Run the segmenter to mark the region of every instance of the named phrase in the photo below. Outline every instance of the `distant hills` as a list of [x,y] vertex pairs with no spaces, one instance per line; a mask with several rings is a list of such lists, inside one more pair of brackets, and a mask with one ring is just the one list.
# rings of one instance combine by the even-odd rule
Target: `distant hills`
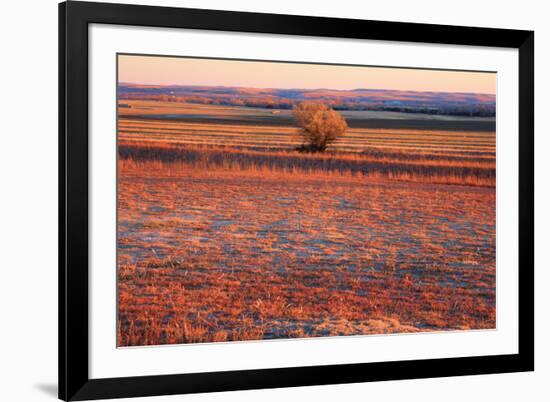
[[495,116],[496,108],[496,95],[469,93],[429,92],[372,89],[335,90],[331,89],[275,89],[211,86],[189,86],[173,85],[167,86],[120,83],[118,88],[119,94],[119,99],[140,99],[207,104],[277,109],[291,109],[295,103],[306,101],[319,101],[330,105],[336,110],[369,110],[465,116],[490,117]]

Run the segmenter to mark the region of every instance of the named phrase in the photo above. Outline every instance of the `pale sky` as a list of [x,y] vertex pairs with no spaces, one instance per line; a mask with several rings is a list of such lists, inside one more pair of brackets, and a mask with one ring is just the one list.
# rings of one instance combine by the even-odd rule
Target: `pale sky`
[[289,88],[312,89],[322,88],[337,89],[385,89],[419,91],[464,92],[496,94],[496,73],[491,73],[368,67],[284,63],[167,57],[119,55],[119,82],[139,84],[176,85],[233,86],[260,88]]

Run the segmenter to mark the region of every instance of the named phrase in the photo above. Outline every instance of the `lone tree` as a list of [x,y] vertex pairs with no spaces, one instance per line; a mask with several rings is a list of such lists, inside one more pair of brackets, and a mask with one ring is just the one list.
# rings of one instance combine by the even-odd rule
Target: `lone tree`
[[301,102],[293,108],[293,114],[300,128],[300,133],[305,142],[298,150],[306,152],[322,152],[326,150],[327,146],[344,133],[348,127],[346,122],[342,115],[325,104],[316,102]]

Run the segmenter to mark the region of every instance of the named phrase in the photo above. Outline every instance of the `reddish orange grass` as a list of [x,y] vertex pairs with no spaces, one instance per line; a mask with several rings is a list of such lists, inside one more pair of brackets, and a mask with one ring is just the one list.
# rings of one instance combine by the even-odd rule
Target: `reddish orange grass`
[[119,171],[118,292],[118,345],[125,346],[322,336],[355,335],[422,331],[495,328],[495,188],[364,180],[363,176],[322,172],[285,172],[260,169],[204,169],[184,163],[168,164],[161,161],[135,161],[121,159]]

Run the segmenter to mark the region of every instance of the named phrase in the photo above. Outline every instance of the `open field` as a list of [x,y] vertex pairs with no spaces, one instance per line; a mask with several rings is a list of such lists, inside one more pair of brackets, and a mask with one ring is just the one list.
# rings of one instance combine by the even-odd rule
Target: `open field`
[[181,163],[205,169],[273,170],[286,172],[293,171],[304,173],[326,172],[419,182],[495,186],[495,133],[490,131],[445,131],[431,128],[434,121],[444,122],[448,126],[455,127],[454,121],[470,122],[485,121],[489,119],[454,117],[451,125],[448,116],[413,116],[415,124],[423,124],[424,129],[353,128],[354,120],[359,126],[376,125],[379,118],[372,120],[372,116],[385,115],[384,121],[397,121],[405,127],[412,121],[410,114],[385,112],[351,111],[346,113],[355,115],[355,120],[349,119],[351,128],[331,145],[326,153],[318,155],[304,155],[294,150],[303,143],[295,126],[289,125],[281,115],[287,111],[185,104],[181,105],[168,102],[138,101],[127,101],[119,109],[119,156],[136,161],[155,160],[172,163]]
[[[300,141],[295,134],[296,130],[290,111],[253,108],[187,104],[179,104],[164,102],[126,100],[119,103],[127,107],[119,107],[119,134],[121,139],[132,139],[145,134],[157,139],[161,137],[169,141],[176,141],[188,143],[220,144],[222,138],[225,144],[244,147],[291,148]],[[342,111],[351,129],[333,145],[333,150],[359,151],[368,147],[431,150],[429,151],[446,150],[454,152],[476,151],[495,154],[495,118],[445,116],[387,112],[363,111]]]
[[192,169],[196,170],[244,172],[249,173],[287,175],[291,174],[306,175],[321,175],[327,177],[361,177],[367,180],[378,179],[428,183],[455,184],[492,187],[495,183],[494,160],[486,158],[466,158],[450,160],[446,156],[436,155],[408,155],[381,153],[359,155],[355,154],[304,154],[297,152],[269,152],[233,149],[224,147],[207,147],[203,146],[172,144],[168,146],[148,143],[130,142],[121,142],[119,146],[119,156],[128,164],[139,165],[144,162],[155,162],[162,165],[166,175],[176,175],[180,172]]
[[419,115],[388,112],[357,111],[343,112],[351,128],[323,154],[304,154],[293,150],[301,144],[287,111],[132,100],[122,100],[119,107],[118,260],[118,345],[125,346],[280,338],[496,328],[495,205],[495,144],[494,119]]
[[119,209],[119,345],[133,345],[274,338],[482,328],[493,328],[495,324],[495,238],[494,191],[485,188],[379,183],[362,183],[354,178],[333,180],[319,178],[235,175],[227,172],[190,171],[178,177],[167,177],[153,166],[123,167],[121,171]]

